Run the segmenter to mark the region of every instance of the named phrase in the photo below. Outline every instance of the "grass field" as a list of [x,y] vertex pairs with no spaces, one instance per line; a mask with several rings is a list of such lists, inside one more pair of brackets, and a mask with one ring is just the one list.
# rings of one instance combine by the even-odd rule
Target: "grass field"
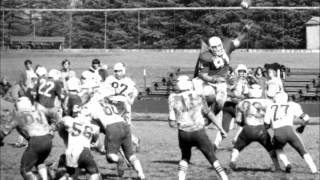
[[[128,67],[128,74],[132,76],[140,90],[143,85],[143,68],[146,68],[148,77],[146,83],[150,85],[155,78],[166,76],[168,72],[178,67],[185,68],[190,68],[194,67],[198,53],[179,52],[169,53],[154,51],[132,52],[125,52],[115,51],[104,53],[62,53],[55,51],[36,52],[28,51],[11,51],[7,52],[1,52],[0,71],[0,76],[7,75],[11,81],[17,81],[20,73],[24,70],[23,61],[30,58],[35,64],[40,64],[45,66],[49,69],[54,68],[60,68],[60,64],[63,59],[70,59],[72,67],[80,76],[81,71],[89,68],[92,58],[99,58],[104,64],[108,64],[111,72],[112,66],[115,62],[121,61],[127,63]],[[141,160],[146,174],[149,179],[162,180],[166,180],[177,179],[177,164],[180,158],[177,139],[177,131],[168,127],[167,123],[159,121],[136,121],[134,132],[142,139],[142,149],[138,156]],[[273,179],[290,180],[304,180],[319,179],[319,176],[309,174],[309,169],[303,161],[292,148],[285,148],[290,161],[292,162],[293,170],[291,174],[281,173],[274,173],[270,171],[271,166],[271,161],[267,154],[259,144],[252,144],[242,152],[237,164],[240,171],[233,172],[229,172],[230,179],[241,180],[269,180]],[[277,62],[292,68],[319,68],[319,53],[273,53],[269,52],[259,53],[251,53],[236,51],[232,56],[231,64],[233,67],[240,63],[246,64],[250,67],[264,66],[262,64]],[[23,150],[7,146],[1,147],[0,154],[1,164],[0,169],[1,171],[0,180],[15,180],[21,179],[19,172],[19,168],[20,160]],[[218,179],[214,171],[209,164],[198,150],[194,150],[192,161],[187,178],[190,180],[197,180]],[[302,137],[305,142],[306,147],[313,157],[318,168],[320,165],[320,156],[319,152],[320,144],[320,125],[313,125],[307,127]],[[115,165],[108,164],[103,155],[95,154],[95,158],[105,179],[116,179]],[[229,137],[222,143],[223,149],[217,152],[217,156],[225,168],[229,164],[230,153],[231,143]],[[48,161],[54,161],[64,150],[63,143],[57,135],[54,140],[54,147]],[[132,170],[128,170],[125,175],[125,179],[134,179],[135,174]],[[13,142],[17,139],[16,132],[6,138],[5,142]],[[214,138],[214,130],[209,128],[208,132],[212,141]],[[233,137],[235,131],[232,131],[230,137]],[[150,115],[150,119],[156,118]]]
[[[92,59],[96,58],[100,59],[102,63],[109,65],[110,72],[112,72],[112,67],[114,63],[121,61],[126,63],[128,67],[128,73],[136,82],[139,89],[142,90],[144,81],[143,78],[143,68],[146,68],[147,72],[147,85],[151,85],[155,78],[163,77],[167,77],[167,73],[178,67],[183,68],[193,68],[196,63],[198,52],[184,52],[180,51],[172,52],[162,52],[154,50],[139,51],[133,52],[125,52],[114,50],[114,51],[103,53],[95,53],[83,51],[76,53],[63,53],[56,51],[44,51],[40,52],[26,51],[1,51],[0,74],[2,78],[3,74],[8,76],[10,80],[15,81],[18,79],[19,75],[24,69],[23,62],[27,59],[31,59],[34,63],[34,65],[39,64],[43,65],[49,69],[54,68],[60,69],[62,60],[67,59],[71,60],[71,65],[78,75],[84,70],[89,68]],[[320,68],[319,57],[320,59],[319,53],[292,53],[270,52],[263,52],[251,53],[240,51],[235,51],[232,55],[231,65],[234,67],[240,63],[246,64],[249,67],[253,67],[262,66],[266,63],[270,63],[277,62],[291,68]]]
[[[177,165],[180,158],[180,152],[178,147],[177,130],[169,128],[167,123],[162,121],[135,121],[134,124],[135,127],[133,131],[141,138],[142,146],[141,150],[138,154],[143,166],[146,176],[152,180],[172,180],[177,179]],[[286,146],[285,151],[293,166],[291,174],[285,173],[276,173],[271,171],[272,163],[266,151],[258,143],[253,143],[242,152],[237,162],[237,171],[232,171],[228,170],[228,165],[231,152],[231,139],[235,133],[234,129],[229,135],[229,137],[223,141],[221,149],[216,154],[223,167],[227,168],[228,174],[231,180],[314,180],[319,179],[319,175],[311,175],[307,166],[300,156],[290,147]],[[21,156],[24,149],[20,149],[14,148],[6,144],[1,150],[1,180],[16,180],[21,179],[19,172],[19,165]],[[218,179],[216,174],[204,157],[198,150],[194,149],[187,177],[188,180],[201,180]],[[319,152],[320,138],[319,133],[320,125],[311,125],[307,127],[302,135],[306,147],[313,158],[318,168],[320,165],[320,156]],[[107,163],[104,156],[94,152],[95,159],[104,178],[110,180],[116,180],[116,166]],[[54,146],[50,156],[47,161],[55,161],[64,150],[61,139],[56,135],[54,139]],[[125,174],[123,179],[127,180],[131,179],[135,179],[136,175],[133,170],[128,169]],[[15,132],[6,138],[4,142],[14,142],[17,138]],[[207,130],[212,142],[214,138],[216,130],[212,129]]]

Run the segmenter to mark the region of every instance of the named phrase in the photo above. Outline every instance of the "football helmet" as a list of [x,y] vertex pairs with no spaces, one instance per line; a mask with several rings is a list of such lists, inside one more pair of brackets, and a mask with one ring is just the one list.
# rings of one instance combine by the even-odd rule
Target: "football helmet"
[[86,71],[82,72],[80,80],[81,80],[81,84],[83,88],[90,88],[94,87],[93,73],[89,71]]
[[177,90],[184,91],[191,90],[193,88],[193,84],[191,80],[190,80],[188,76],[184,75],[182,75],[177,78],[177,82],[176,87],[177,85]]
[[42,77],[47,75],[47,69],[45,67],[41,66],[39,66],[36,70],[36,75],[37,73],[38,77]]
[[113,68],[115,77],[119,79],[120,78],[124,77],[126,73],[126,67],[124,63],[120,62],[118,63],[116,63]]
[[273,98],[274,102],[277,103],[284,103],[288,102],[288,94],[284,92],[277,92]]
[[80,84],[81,84],[79,79],[75,77],[70,78],[67,82],[67,89],[69,90],[80,91]]
[[17,111],[30,111],[34,110],[33,106],[29,98],[27,97],[22,97],[18,98],[18,99],[15,104],[15,109],[16,107]]
[[58,81],[61,77],[61,72],[55,69],[51,69],[48,74],[48,77],[51,78],[56,81],[57,79]]
[[213,54],[218,56],[222,56],[224,52],[224,49],[223,44],[220,38],[216,36],[212,36],[214,37],[209,38],[209,48]]
[[239,64],[236,69],[235,72],[238,77],[239,75],[239,71],[245,71],[245,77],[247,75],[248,71],[247,67],[245,67],[247,66],[243,64]]

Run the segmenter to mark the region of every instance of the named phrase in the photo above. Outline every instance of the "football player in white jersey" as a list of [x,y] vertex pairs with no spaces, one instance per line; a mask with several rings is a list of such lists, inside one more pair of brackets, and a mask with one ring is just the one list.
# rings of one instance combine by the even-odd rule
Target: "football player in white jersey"
[[209,162],[214,168],[222,180],[227,180],[228,178],[227,174],[225,173],[214,153],[214,147],[210,141],[208,136],[205,131],[205,121],[203,115],[205,116],[215,124],[224,136],[225,133],[222,127],[218,126],[214,120],[214,116],[208,107],[206,102],[203,97],[193,90],[192,83],[187,76],[179,76],[177,79],[177,90],[180,92],[170,94],[168,101],[169,101],[169,123],[170,127],[174,127],[174,123],[176,123],[179,129],[178,134],[179,144],[182,156],[182,157],[179,163],[179,170],[178,174],[179,180],[185,180],[189,162],[191,157],[191,148],[195,146],[202,152]]
[[[117,108],[108,97],[102,98],[98,97],[101,95],[96,94],[88,103],[83,106],[78,116],[89,116],[99,124],[105,134],[105,146],[107,161],[111,163],[117,163],[118,170],[118,174],[120,177],[123,176],[124,172],[123,168],[124,160],[117,155],[121,148],[122,148],[126,159],[128,159],[135,170],[137,171],[139,179],[145,179],[145,176],[141,164],[139,160],[133,152],[131,134],[131,130],[130,126],[124,119],[121,115]],[[106,92],[103,97],[106,95]]]
[[[120,112],[129,125],[131,125],[131,115],[132,111],[131,109],[135,99],[138,95],[138,91],[136,87],[135,88],[135,83],[130,77],[126,76],[126,66],[124,63],[120,62],[115,64],[113,68],[114,74],[107,77],[105,81],[105,84],[112,87],[114,95],[112,99],[115,102],[119,102],[121,103],[120,107],[124,107],[125,108],[121,110],[119,109]],[[132,135],[132,140],[137,149],[138,150],[140,146],[140,139],[138,138],[134,135]]]
[[249,99],[246,99],[238,103],[236,107],[236,122],[243,128],[235,141],[231,156],[230,168],[235,170],[235,163],[241,151],[252,142],[258,142],[268,151],[271,158],[275,166],[275,171],[280,171],[280,167],[278,161],[277,156],[275,152],[271,141],[271,137],[264,125],[264,118],[266,109],[268,105],[272,103],[272,101],[268,99],[261,99],[262,91],[261,89],[255,89],[251,88],[253,89],[249,89]]
[[286,171],[290,172],[292,167],[283,152],[283,147],[288,143],[294,148],[305,161],[309,167],[312,173],[319,173],[314,162],[313,162],[312,158],[305,148],[301,138],[293,129],[293,122],[296,118],[300,118],[302,121],[302,125],[295,130],[299,133],[303,133],[304,129],[307,124],[309,119],[308,115],[304,113],[300,105],[294,102],[288,100],[288,95],[284,92],[279,92],[275,94],[273,103],[269,105],[266,111],[265,120],[264,118],[265,123],[270,125],[274,131],[273,143],[277,153],[279,159],[283,161],[283,162],[286,167]]
[[51,128],[48,123],[47,119],[44,113],[38,110],[35,110],[35,108],[27,97],[20,97],[15,104],[16,109],[17,111],[8,116],[8,120],[1,124],[0,129],[0,144],[4,144],[2,142],[3,138],[9,134],[13,129],[17,129],[20,134],[26,139],[28,140],[28,146],[25,150],[22,156],[21,161],[20,172],[24,180],[32,180],[37,179],[36,175],[32,171],[33,167],[37,168],[39,174],[42,180],[48,180],[47,168],[44,162],[51,152],[53,135],[52,134]]
[[119,96],[119,101],[122,101],[129,105],[131,106],[125,108],[130,112],[125,112],[124,115],[125,119],[127,120],[130,125],[131,123],[131,107],[134,102],[134,101],[138,94],[138,91],[135,86],[135,83],[130,77],[126,76],[126,66],[125,64],[120,62],[121,63],[116,63],[113,68],[114,74],[107,77],[105,81],[106,84],[111,85],[111,86],[114,90],[114,94],[115,96]]
[[60,180],[67,179],[69,176],[73,179],[77,179],[78,173],[80,168],[84,168],[90,175],[89,180],[100,180],[101,178],[97,165],[91,153],[90,148],[91,142],[96,140],[99,134],[99,127],[91,123],[91,118],[83,116],[79,116],[75,118],[69,116],[65,116],[60,123],[61,124],[60,128],[64,128],[68,133],[67,139],[64,139],[65,143],[67,146],[65,153],[66,169],[66,174]]

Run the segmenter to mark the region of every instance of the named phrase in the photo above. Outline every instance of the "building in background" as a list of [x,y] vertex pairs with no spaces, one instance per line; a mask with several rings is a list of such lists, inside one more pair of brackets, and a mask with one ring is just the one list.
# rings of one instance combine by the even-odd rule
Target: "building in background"
[[306,48],[309,49],[320,49],[320,41],[319,43],[320,35],[320,17],[313,16],[308,22],[307,20],[306,27],[306,41],[307,45]]

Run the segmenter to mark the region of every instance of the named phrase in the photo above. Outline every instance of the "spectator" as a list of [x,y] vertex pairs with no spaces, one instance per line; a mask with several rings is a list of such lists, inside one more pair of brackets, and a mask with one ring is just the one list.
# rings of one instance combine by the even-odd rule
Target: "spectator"
[[263,69],[262,67],[257,67],[254,74],[254,78],[256,79],[257,83],[258,84],[259,84],[262,89],[262,94],[263,94],[262,96],[264,99],[265,95],[266,83],[267,79],[266,79],[264,74]]
[[148,89],[147,87],[145,91],[147,95],[150,95],[151,91],[152,90],[148,87]]
[[5,76],[1,79],[0,84],[0,96],[2,97],[6,95],[8,91],[11,87],[11,85],[8,80],[7,77],[8,76]]
[[272,65],[267,69],[268,75],[268,80],[266,82],[266,96],[271,99],[273,98],[275,94],[279,92],[284,91],[283,83],[282,82],[280,78],[277,74],[277,70],[274,65],[273,67]]
[[163,85],[164,86],[165,86],[167,82],[166,78],[163,77],[161,81]]
[[154,89],[157,90],[158,90],[159,86],[157,82],[155,83],[154,84]]
[[93,79],[95,84],[99,84],[100,83],[102,79],[99,73],[99,69],[101,69],[101,65],[100,60],[96,59],[93,59],[91,65],[90,69],[88,70],[92,73],[92,77]]
[[26,82],[25,82],[27,86],[28,87],[32,86],[32,77],[36,76],[35,75],[35,72],[32,66],[32,61],[28,59],[24,61],[25,69],[25,71],[23,75],[21,76],[24,76],[26,78]]
[[71,77],[75,77],[76,73],[75,75],[75,71],[71,70],[71,63],[68,59],[64,59],[66,60],[63,60],[61,64],[62,66],[61,71],[60,69],[61,73],[61,76],[64,87],[67,87],[66,83]]
[[174,84],[175,78],[173,73],[170,73],[169,76],[167,83],[167,90],[169,94],[173,89],[174,87]]

